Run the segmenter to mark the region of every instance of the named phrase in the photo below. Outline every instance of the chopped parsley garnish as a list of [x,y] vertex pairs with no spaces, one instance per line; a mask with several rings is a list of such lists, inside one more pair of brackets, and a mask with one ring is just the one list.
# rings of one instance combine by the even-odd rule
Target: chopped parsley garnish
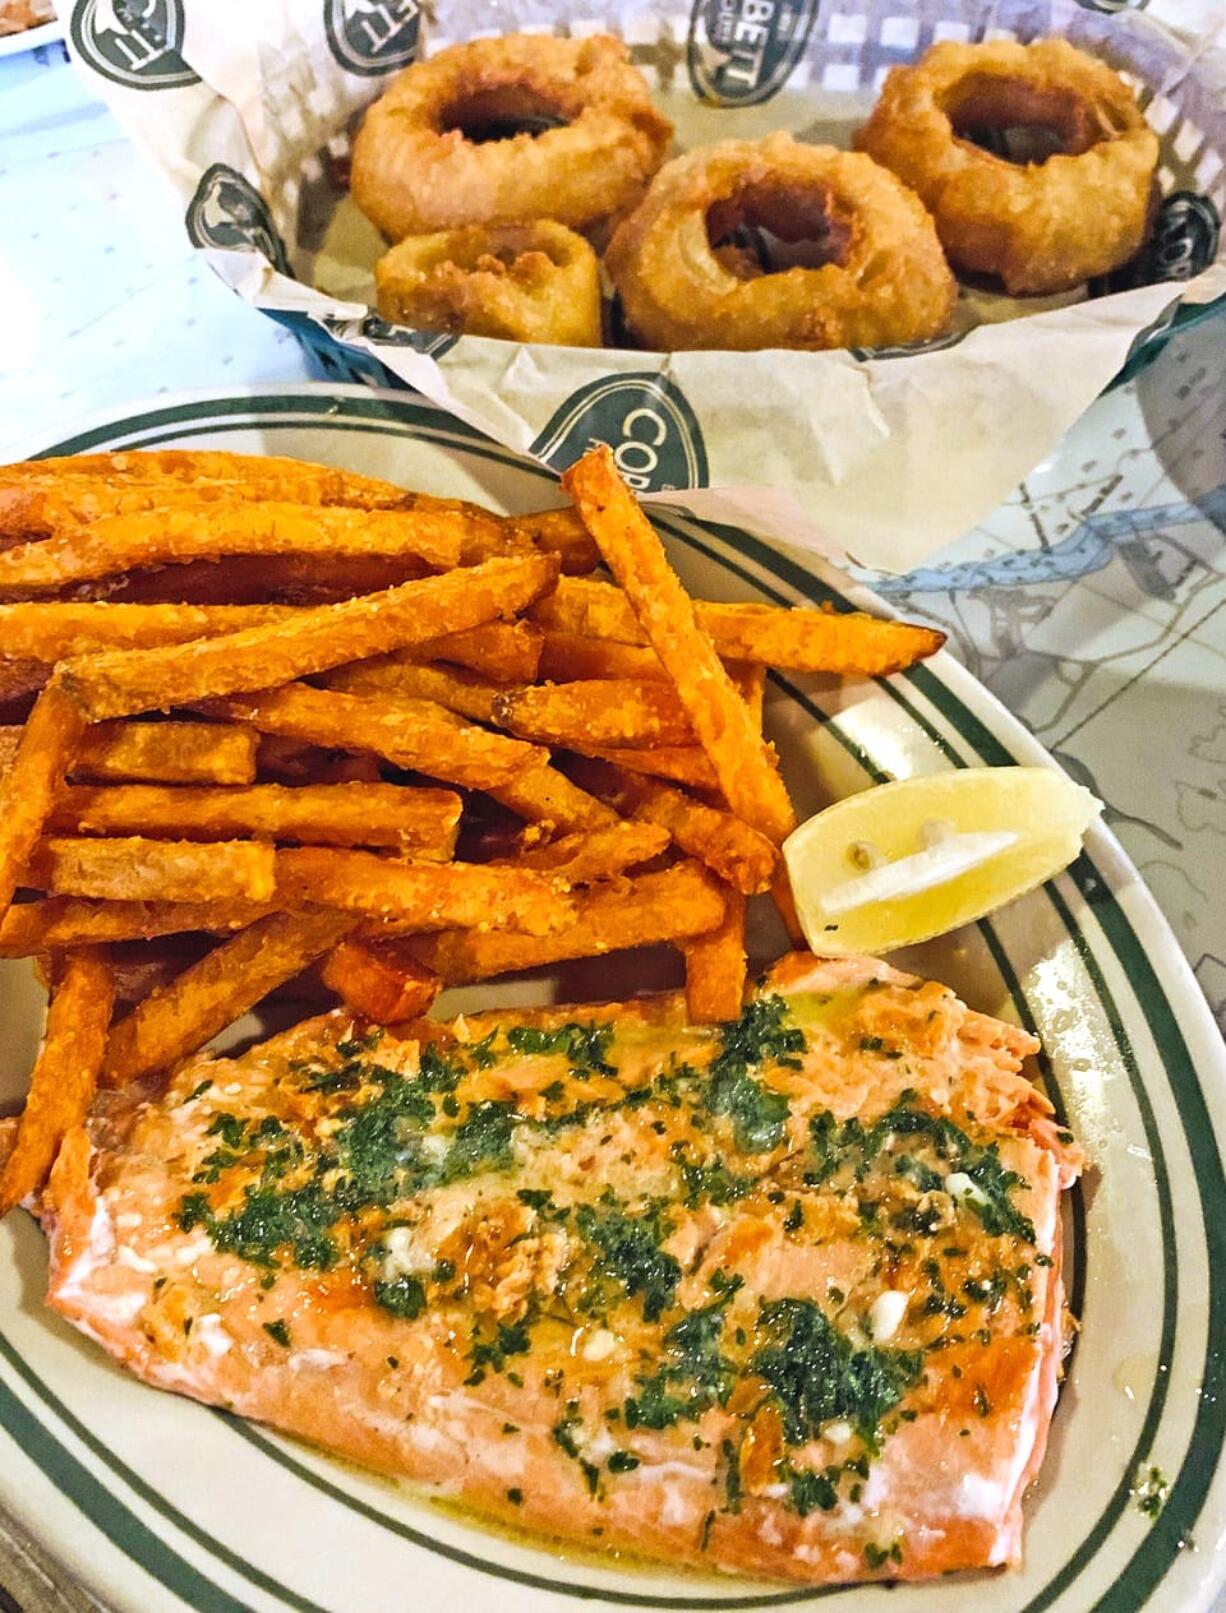
[[552,1436],[555,1442],[563,1451],[566,1455],[575,1460],[579,1460],[579,1450],[575,1437],[575,1429],[579,1424],[579,1419],[574,1416],[568,1416],[555,1425],[552,1430]]
[[418,1278],[407,1274],[401,1274],[391,1279],[375,1281],[373,1292],[376,1303],[396,1317],[412,1321],[422,1314],[426,1305],[426,1294],[422,1284]]
[[[918,1107],[915,1093],[907,1090],[891,1109],[867,1128],[854,1118],[841,1122],[828,1110],[810,1118],[810,1161],[804,1177],[808,1186],[822,1186],[848,1167],[857,1181],[862,1180],[877,1161],[898,1143],[913,1138],[911,1149],[893,1155],[895,1175],[908,1177],[924,1193],[945,1187],[948,1174],[960,1173],[968,1177],[978,1191],[961,1196],[958,1203],[976,1215],[990,1235],[1012,1236],[1033,1243],[1036,1234],[1032,1221],[1015,1207],[1010,1196],[1014,1188],[1025,1185],[1023,1177],[1001,1165],[997,1143],[979,1144],[951,1120]],[[922,1145],[948,1170],[942,1172],[916,1156],[915,1150]],[[936,1228],[918,1225],[905,1230],[930,1231]]]
[[497,1055],[493,1049],[498,1030],[493,1030],[478,1042],[469,1045],[464,1050],[471,1068],[479,1070],[487,1069],[495,1063]]
[[434,1044],[426,1044],[421,1050],[419,1061],[418,1082],[428,1091],[445,1094],[453,1092],[465,1073],[465,1066],[460,1060],[447,1058]]
[[667,1354],[665,1362],[653,1376],[638,1379],[638,1396],[627,1398],[623,1409],[627,1427],[662,1429],[685,1419],[697,1418],[713,1404],[725,1404],[737,1379],[737,1366],[720,1352],[725,1309],[744,1282],[740,1275],[729,1278],[723,1278],[717,1298],[705,1307],[688,1312],[665,1332],[663,1342]]
[[477,1372],[483,1377],[485,1368],[500,1372],[504,1371],[507,1357],[526,1353],[531,1349],[530,1319],[526,1317],[513,1324],[499,1323],[491,1338],[474,1338],[470,1354],[475,1374],[467,1381],[472,1381]]
[[864,1558],[870,1569],[879,1570],[889,1563],[901,1565],[903,1558],[900,1541],[896,1540],[888,1547],[882,1547],[870,1542],[864,1549]]
[[870,1346],[859,1350],[832,1325],[816,1304],[807,1299],[787,1298],[762,1302],[758,1321],[768,1340],[750,1359],[750,1370],[768,1382],[782,1419],[785,1442],[798,1446],[816,1437],[825,1422],[846,1419],[870,1446],[876,1445],[881,1422],[921,1377],[921,1356],[916,1352],[889,1351]]
[[1133,1489],[1138,1510],[1144,1515],[1152,1520],[1156,1520],[1162,1513],[1169,1495],[1170,1485],[1161,1469],[1152,1465],[1146,1474],[1139,1478]]
[[571,1076],[580,1080],[590,1079],[593,1074],[611,1075],[616,1073],[616,1067],[608,1062],[607,1056],[614,1038],[615,1028],[610,1024],[571,1022],[552,1028],[520,1026],[510,1028],[506,1034],[508,1044],[516,1052],[529,1055],[563,1055],[569,1063]]
[[287,1350],[291,1344],[291,1336],[288,1324],[282,1318],[272,1322],[263,1324],[264,1331],[278,1344]]
[[488,1170],[507,1170],[511,1163],[511,1142],[518,1119],[513,1103],[488,1100],[473,1106],[467,1117],[455,1131],[441,1171],[440,1181],[450,1182]]
[[730,1117],[737,1149],[745,1153],[768,1153],[782,1141],[790,1106],[786,1095],[768,1090],[748,1072],[771,1061],[789,1068],[799,1067],[797,1056],[806,1046],[803,1030],[784,1024],[789,1008],[782,997],[759,998],[746,1006],[739,1020],[720,1028],[721,1047],[708,1068],[707,1104],[712,1114]]
[[629,1451],[619,1449],[610,1454],[606,1464],[608,1471],[612,1473],[623,1473],[631,1471],[640,1466],[640,1458]]
[[585,1297],[584,1308],[590,1311],[601,1307],[601,1277],[607,1277],[621,1286],[629,1297],[641,1297],[643,1315],[646,1322],[656,1322],[673,1299],[682,1271],[676,1259],[659,1247],[664,1236],[658,1211],[631,1217],[615,1203],[601,1202],[596,1205],[581,1205],[575,1213],[575,1224],[580,1235],[598,1250],[597,1281],[590,1295]]
[[209,1136],[220,1136],[224,1145],[230,1149],[238,1149],[244,1140],[247,1128],[247,1121],[229,1113],[218,1113],[205,1133]]
[[839,1498],[838,1479],[842,1474],[838,1467],[821,1471],[788,1469],[789,1500],[791,1507],[803,1517],[815,1510],[831,1511],[837,1506]]
[[382,1027],[375,1027],[365,1034],[338,1041],[335,1046],[335,1051],[339,1057],[346,1060],[356,1058],[362,1053],[374,1051],[382,1040],[384,1033]]

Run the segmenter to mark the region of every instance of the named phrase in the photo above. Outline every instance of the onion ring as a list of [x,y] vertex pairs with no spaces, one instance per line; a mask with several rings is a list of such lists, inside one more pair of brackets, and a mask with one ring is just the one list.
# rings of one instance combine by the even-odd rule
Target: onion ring
[[[389,239],[484,223],[511,223],[549,217],[578,230],[590,230],[633,207],[666,155],[673,126],[652,106],[647,83],[629,61],[625,44],[606,34],[571,40],[541,35],[512,35],[455,45],[401,72],[367,113],[353,149],[351,189],[358,206]],[[469,136],[532,120],[560,122],[562,126],[483,141]]]
[[[1066,290],[1127,262],[1142,246],[1150,221],[1159,141],[1145,123],[1131,90],[1110,67],[1057,38],[1027,45],[1004,40],[977,45],[939,42],[914,66],[893,68],[869,121],[857,132],[855,144],[910,184],[933,213],[942,244],[955,268],[998,276],[1012,295]],[[1020,165],[985,151],[961,134],[981,126],[999,130],[1021,126],[1038,127],[1058,136],[1064,150],[1041,161]]]
[[[759,142],[728,141],[681,156],[663,167],[637,210],[618,227],[604,261],[621,296],[626,323],[639,341],[659,350],[878,347],[912,342],[938,335],[948,324],[957,292],[929,216],[917,198],[870,158],[825,147],[802,145],[781,132]],[[758,226],[786,241],[816,240],[828,260],[820,265],[754,273],[745,255],[717,244],[740,222]]]
[[583,347],[601,345],[601,300],[597,257],[586,240],[561,224],[539,219],[523,225],[481,226],[406,238],[376,264],[379,314],[388,321],[428,329]]

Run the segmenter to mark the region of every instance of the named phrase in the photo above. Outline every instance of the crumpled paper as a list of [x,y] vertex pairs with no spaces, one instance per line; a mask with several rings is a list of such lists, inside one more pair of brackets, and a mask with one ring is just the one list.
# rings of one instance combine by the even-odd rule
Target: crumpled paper
[[[1217,223],[1226,203],[1226,48],[1218,9],[1195,0],[1159,0],[1149,12],[1101,12],[1064,0],[878,0],[839,9],[841,0],[690,0],[689,10],[657,0],[594,8],[582,0],[439,0],[428,18],[413,0],[75,0],[68,31],[72,57],[178,192],[189,237],[239,296],[292,327],[339,376],[406,383],[485,434],[560,471],[597,439],[611,444],[624,475],[643,494],[786,543],[891,572],[909,569],[982,518],[1012,490],[1137,350],[1177,313],[1226,297],[1226,256]],[[884,352],[660,353],[537,346],[392,328],[373,314],[373,264],[385,246],[349,200],[343,180],[350,139],[362,112],[396,70],[447,43],[485,33],[561,29],[621,32],[686,148],[728,136],[755,138],[777,128],[846,146],[890,65],[914,59],[936,38],[1067,36],[1128,76],[1162,142],[1159,179],[1165,198],[1149,248],[1105,287],[1036,303],[966,292],[951,334],[922,348]]]

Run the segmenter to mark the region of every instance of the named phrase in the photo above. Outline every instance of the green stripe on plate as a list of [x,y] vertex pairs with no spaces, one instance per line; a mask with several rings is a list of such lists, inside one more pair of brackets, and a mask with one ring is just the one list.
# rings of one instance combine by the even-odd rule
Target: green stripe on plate
[[[188,1563],[128,1509],[50,1432],[0,1380],[0,1422],[22,1449],[95,1526],[132,1561],[199,1613],[251,1613],[250,1609]],[[169,1507],[150,1486],[106,1449],[33,1372],[4,1335],[0,1333],[0,1357],[101,1463],[123,1480],[140,1497],[216,1558],[257,1586],[277,1596],[300,1613],[328,1613],[317,1604],[292,1594]]]

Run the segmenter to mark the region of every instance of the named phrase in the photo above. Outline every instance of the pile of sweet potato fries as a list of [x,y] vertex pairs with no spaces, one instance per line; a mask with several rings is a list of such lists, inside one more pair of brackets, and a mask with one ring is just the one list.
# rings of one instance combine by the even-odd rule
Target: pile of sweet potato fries
[[0,957],[37,957],[52,995],[47,1030],[16,1139],[0,1177],[0,1213],[42,1184],[65,1132],[85,1114],[96,1088],[160,1074],[320,959],[324,984],[357,1014],[385,1024],[425,1013],[442,986],[663,941],[684,951],[689,1012],[698,1021],[736,1017],[745,980],[745,898],[770,889],[788,914],[778,848],[795,819],[761,720],[765,667],[865,676],[893,672],[936,650],[942,635],[925,628],[824,611],[691,601],[605,449],[594,449],[563,478],[574,507],[513,518],[319,465],[210,452],[132,452],[25,463],[0,469],[0,704],[14,725],[0,728]]

